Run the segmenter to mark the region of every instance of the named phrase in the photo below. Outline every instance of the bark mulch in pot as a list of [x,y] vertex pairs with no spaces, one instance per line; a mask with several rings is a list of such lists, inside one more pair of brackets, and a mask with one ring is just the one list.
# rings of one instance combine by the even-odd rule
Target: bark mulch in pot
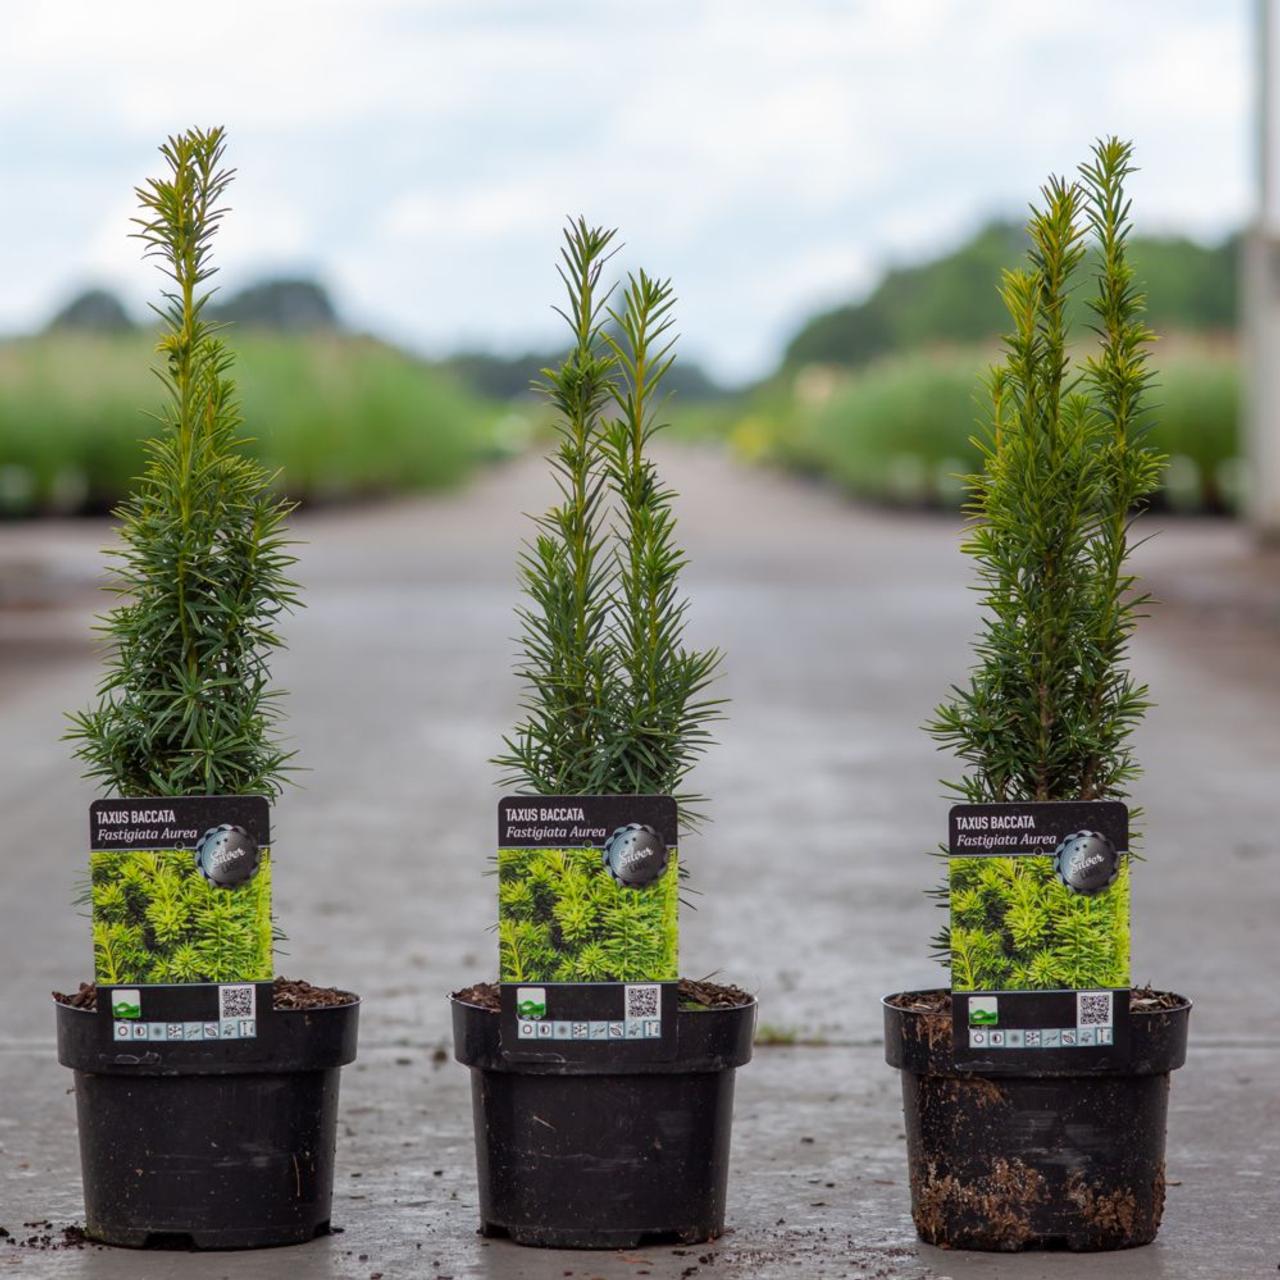
[[[750,1004],[754,997],[737,986],[682,978],[679,982],[679,998],[681,1007],[699,1009],[736,1008]],[[500,1012],[500,988],[497,982],[480,982],[453,993],[454,1000],[494,1012]]]
[[[354,994],[340,989],[314,986],[303,980],[278,977],[274,980],[273,995],[273,1007],[277,1010],[302,1010],[350,1004],[359,998]],[[76,993],[66,994],[56,991],[51,994],[57,1003],[94,1012],[97,1007],[97,986],[91,983],[81,983]]]

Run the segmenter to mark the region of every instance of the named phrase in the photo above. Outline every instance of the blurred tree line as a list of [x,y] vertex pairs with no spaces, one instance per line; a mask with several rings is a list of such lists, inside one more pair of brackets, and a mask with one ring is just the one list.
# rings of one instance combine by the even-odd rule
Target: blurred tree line
[[[209,305],[214,319],[250,329],[262,329],[295,334],[339,333],[345,328],[326,288],[317,281],[302,278],[280,277],[260,281]],[[463,351],[435,363],[474,394],[488,400],[514,400],[531,394],[531,385],[541,378],[543,369],[557,366],[566,354],[557,349],[508,356],[482,351]],[[81,291],[54,315],[47,331],[113,334],[132,332],[140,327],[115,295],[99,287]],[[683,359],[669,372],[669,387],[684,401],[704,401],[727,394],[698,364]]]
[[[954,250],[930,261],[890,270],[865,298],[815,315],[796,332],[775,370],[750,387],[719,386],[697,363],[682,358],[670,372],[671,420],[685,438],[725,440],[742,456],[824,475],[862,496],[909,503],[958,502],[957,471],[972,469],[973,392],[1006,323],[995,281],[1026,252],[1025,232],[1011,223],[994,222]],[[389,491],[399,482],[428,486],[452,481],[480,459],[523,450],[541,427],[529,386],[564,355],[551,349],[512,355],[473,349],[430,363],[350,332],[322,283],[282,275],[230,294],[217,306],[217,318],[237,323],[247,397],[270,432],[263,455],[288,468],[294,493],[302,498]],[[113,294],[92,288],[62,307],[44,338],[0,343],[0,516],[34,510],[101,509],[136,468],[137,411],[146,394],[127,370],[145,368],[142,328]],[[1157,348],[1160,446],[1173,456],[1163,501],[1189,510],[1233,508],[1240,484],[1236,326],[1239,236],[1209,247],[1182,237],[1135,237],[1130,251],[1156,331],[1170,339]]]
[[[1018,262],[1028,247],[1024,228],[1009,222],[992,222],[954,251],[924,263],[891,269],[865,299],[813,315],[790,340],[782,359],[783,370],[814,364],[856,368],[884,355],[943,345],[973,345],[1003,333],[1006,318],[995,284],[1002,269]],[[1145,237],[1134,238],[1130,255],[1148,298],[1148,321],[1158,333],[1221,334],[1233,331],[1236,323],[1239,237],[1234,235],[1215,246],[1204,246],[1184,237]],[[243,326],[295,333],[340,332],[344,327],[325,286],[314,280],[281,276],[253,284],[214,306],[216,318]],[[557,365],[564,353],[554,349],[511,355],[469,349],[438,362],[472,392],[489,400],[512,400],[525,396],[544,368]],[[106,290],[89,289],[72,300],[51,320],[50,329],[123,333],[137,326],[119,300]],[[681,403],[713,401],[730,393],[695,362],[682,358],[671,371],[670,388]]]
[[[216,321],[291,333],[335,332],[342,328],[335,308],[325,286],[315,281],[302,278],[279,277],[260,281],[209,305],[208,312]],[[48,326],[50,332],[124,333],[140,328],[115,295],[101,288],[91,288],[81,292],[54,314]]]
[[[1025,229],[1012,223],[994,222],[953,252],[925,263],[892,269],[862,302],[843,305],[812,317],[798,332],[785,350],[784,367],[814,364],[857,367],[881,355],[942,344],[966,345],[985,341],[1004,332],[1008,322],[996,286],[1001,271],[1018,263],[1028,249]],[[1182,237],[1135,237],[1130,246],[1131,261],[1148,298],[1147,320],[1158,333],[1220,333],[1234,329],[1236,321],[1239,236],[1209,248]]]

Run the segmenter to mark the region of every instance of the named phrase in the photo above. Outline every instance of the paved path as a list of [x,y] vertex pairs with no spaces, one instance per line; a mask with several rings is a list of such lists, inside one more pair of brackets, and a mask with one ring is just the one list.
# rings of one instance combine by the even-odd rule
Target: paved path
[[[735,469],[715,456],[679,453],[668,460],[682,503],[696,639],[725,647],[732,715],[697,781],[714,800],[714,825],[682,850],[704,895],[684,920],[684,971],[717,972],[760,991],[765,1025],[811,1043],[765,1048],[740,1076],[728,1236],[713,1248],[620,1255],[550,1254],[477,1239],[466,1072],[431,1059],[448,1034],[445,991],[492,971],[493,771],[486,765],[518,697],[509,670],[514,547],[549,491],[540,466],[523,462],[489,474],[462,496],[300,520],[309,608],[289,625],[292,650],[279,665],[297,745],[311,771],[278,808],[277,908],[291,938],[282,971],[363,991],[361,1060],[346,1072],[335,1221],[345,1232],[288,1253],[180,1258],[95,1249],[43,1253],[0,1245],[0,1275],[108,1277],[393,1276],[507,1277],[770,1276],[1133,1277],[1222,1280],[1273,1274],[1280,1257],[1275,1221],[1280,1163],[1280,987],[1275,983],[1280,854],[1273,828],[1280,733],[1279,636],[1235,619],[1198,587],[1146,627],[1135,660],[1162,703],[1141,732],[1149,860],[1135,886],[1135,976],[1196,997],[1191,1060],[1174,1081],[1166,1227],[1155,1247],[1095,1258],[958,1256],[916,1246],[909,1219],[896,1078],[881,1060],[879,995],[940,980],[926,953],[936,914],[922,896],[946,813],[936,780],[948,767],[916,727],[966,663],[973,604],[949,519],[866,513],[801,483]],[[89,796],[58,741],[60,712],[87,699],[95,673],[82,637],[88,603],[76,596],[67,608],[0,612],[0,956],[5,1018],[0,1035],[0,1226],[46,1217],[59,1226],[81,1218],[69,1078],[54,1065],[47,993],[88,971],[87,926],[71,906]],[[1178,527],[1145,556],[1156,580],[1178,597],[1188,562],[1212,585],[1216,556],[1237,562],[1229,532]],[[49,531],[55,572],[81,580],[100,528],[70,524]],[[32,533],[0,529],[0,557],[19,558]],[[359,847],[356,875],[336,851]]]

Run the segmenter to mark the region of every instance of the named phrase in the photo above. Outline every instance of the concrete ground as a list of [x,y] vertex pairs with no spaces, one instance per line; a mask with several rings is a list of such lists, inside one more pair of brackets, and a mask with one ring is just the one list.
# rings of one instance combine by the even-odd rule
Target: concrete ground
[[[1160,703],[1140,733],[1148,862],[1135,880],[1134,977],[1193,996],[1192,1051],[1172,1090],[1166,1224],[1156,1245],[1124,1254],[997,1256],[946,1253],[918,1245],[910,1223],[897,1078],[882,1061],[880,995],[941,980],[926,952],[936,913],[923,897],[947,811],[936,778],[952,771],[917,727],[966,665],[975,614],[951,519],[866,512],[802,483],[740,469],[710,454],[678,453],[667,459],[681,502],[695,638],[728,651],[723,689],[734,705],[697,782],[714,801],[714,824],[681,850],[703,895],[682,923],[685,973],[718,973],[760,992],[762,1024],[787,1045],[765,1046],[739,1075],[728,1235],[711,1247],[596,1255],[528,1251],[478,1238],[466,1072],[432,1053],[449,1039],[445,992],[495,970],[492,882],[484,877],[494,832],[493,754],[519,694],[510,672],[514,548],[550,491],[540,465],[528,461],[488,474],[461,496],[300,519],[308,609],[289,624],[291,651],[277,664],[301,758],[311,771],[277,809],[276,906],[290,938],[281,971],[363,992],[361,1059],[345,1072],[334,1236],[297,1249],[252,1255],[157,1255],[92,1248],[45,1251],[0,1242],[0,1275],[104,1277],[699,1277],[1127,1277],[1230,1280],[1275,1273],[1280,1257],[1275,1221],[1280,1163],[1280,987],[1274,982],[1280,853],[1273,824],[1280,743],[1280,638],[1263,611],[1223,606],[1225,584],[1275,588],[1226,525],[1175,525],[1141,557],[1168,605],[1145,626],[1134,661]],[[0,607],[0,961],[6,1012],[0,1035],[0,1224],[25,1238],[24,1221],[81,1221],[71,1079],[54,1061],[48,990],[73,984],[90,970],[87,922],[71,906],[90,796],[58,739],[61,713],[88,699],[96,671],[85,636],[100,525],[1,528]],[[359,847],[358,876],[337,851]]]

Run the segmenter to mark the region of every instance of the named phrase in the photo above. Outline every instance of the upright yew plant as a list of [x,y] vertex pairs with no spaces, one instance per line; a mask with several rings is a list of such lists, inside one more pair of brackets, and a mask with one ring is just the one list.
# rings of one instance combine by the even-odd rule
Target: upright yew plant
[[661,480],[646,450],[662,427],[662,383],[674,360],[672,284],[640,272],[628,278],[615,308],[600,281],[615,233],[578,221],[567,228],[560,269],[567,305],[559,310],[572,331],[573,345],[560,367],[545,370],[541,389],[556,412],[557,449],[551,459],[561,499],[537,521],[537,533],[520,558],[520,579],[527,602],[519,611],[523,632],[518,673],[525,685],[524,715],[495,762],[506,771],[506,784],[536,794],[672,794],[695,820],[700,798],[682,790],[686,777],[708,742],[721,702],[706,695],[720,662],[719,651],[689,649],[684,640],[687,605],[678,588],[686,557],[675,541],[674,494]]
[[89,875],[84,898],[91,906],[95,983],[57,1001],[59,1061],[74,1071],[88,1237],[137,1249],[248,1249],[304,1243],[330,1230],[340,1068],[355,1058],[360,1001],[353,994],[275,977],[270,805],[287,775],[291,754],[279,740],[278,696],[268,675],[281,615],[298,603],[285,527],[291,505],[276,495],[273,475],[246,455],[229,351],[207,316],[215,270],[211,256],[233,174],[224,164],[224,132],[218,128],[180,133],[162,145],[163,173],[138,189],[137,236],[165,276],[155,370],[162,395],[142,472],[118,511],[117,602],[101,621],[110,645],[96,702],[71,718],[76,754],[102,792],[90,807]]
[[[647,454],[651,440],[661,429],[662,383],[674,359],[672,285],[642,271],[627,278],[615,307],[601,282],[615,234],[578,220],[567,228],[560,266],[572,345],[560,367],[545,370],[541,388],[555,411],[558,442],[552,460],[560,498],[542,517],[520,560],[522,643],[518,672],[525,685],[524,714],[496,761],[515,790],[541,795],[662,794],[677,798],[685,825],[698,820],[700,798],[684,790],[685,779],[708,741],[721,704],[707,693],[720,661],[718,651],[690,649],[684,638],[687,605],[678,588],[686,557],[675,541],[674,497]],[[599,850],[499,851],[501,971],[505,980],[602,981],[676,978],[679,886],[675,864],[651,886],[621,889],[601,871]]]
[[270,689],[269,657],[282,642],[275,628],[281,614],[297,604],[285,526],[292,505],[275,495],[272,473],[242,452],[241,421],[231,370],[234,358],[205,314],[212,292],[211,246],[225,212],[224,198],[234,173],[224,167],[224,130],[216,128],[178,134],[161,148],[168,172],[139,188],[138,236],[165,276],[156,373],[164,393],[144,472],[116,514],[120,522],[114,591],[121,601],[102,621],[111,646],[96,706],[72,716],[77,756],[109,795],[278,794],[290,756],[276,733],[278,692]]
[[[1125,254],[1131,215],[1124,183],[1133,171],[1131,145],[1114,138],[1099,142],[1075,180],[1050,179],[1027,224],[1031,243],[1025,267],[1004,273],[1002,295],[1012,321],[1001,362],[989,374],[990,415],[979,441],[984,467],[970,479],[972,525],[962,549],[976,562],[984,615],[971,678],[938,708],[928,728],[941,747],[954,751],[967,770],[950,788],[966,803],[1123,799],[1138,772],[1130,734],[1150,704],[1147,689],[1126,668],[1129,640],[1146,601],[1128,568],[1133,518],[1159,483],[1164,459],[1147,443],[1148,348],[1154,336],[1143,322],[1144,299]],[[958,876],[954,929],[944,929],[937,941],[942,956],[986,987],[1107,985],[1128,933],[1104,914],[1127,906],[1127,895],[1112,895],[1109,905],[1070,892],[1058,883],[1046,859],[998,860],[986,868],[951,860]],[[1090,279],[1080,308],[1074,292],[1083,276]]]
[[[112,589],[121,599],[101,622],[110,647],[96,705],[71,717],[76,754],[107,795],[146,796],[279,794],[290,755],[276,734],[278,693],[270,688],[268,658],[281,643],[275,623],[297,601],[285,528],[291,505],[275,495],[272,473],[244,454],[230,352],[205,314],[215,272],[210,256],[233,172],[223,167],[224,133],[217,128],[173,136],[161,149],[168,172],[139,188],[138,236],[165,276],[156,373],[164,395],[143,474],[117,513],[121,544]],[[95,969],[99,981],[155,983],[270,979],[272,938],[269,860],[242,891],[232,894],[213,888],[193,872],[190,852],[93,853],[87,897],[93,906]]]

